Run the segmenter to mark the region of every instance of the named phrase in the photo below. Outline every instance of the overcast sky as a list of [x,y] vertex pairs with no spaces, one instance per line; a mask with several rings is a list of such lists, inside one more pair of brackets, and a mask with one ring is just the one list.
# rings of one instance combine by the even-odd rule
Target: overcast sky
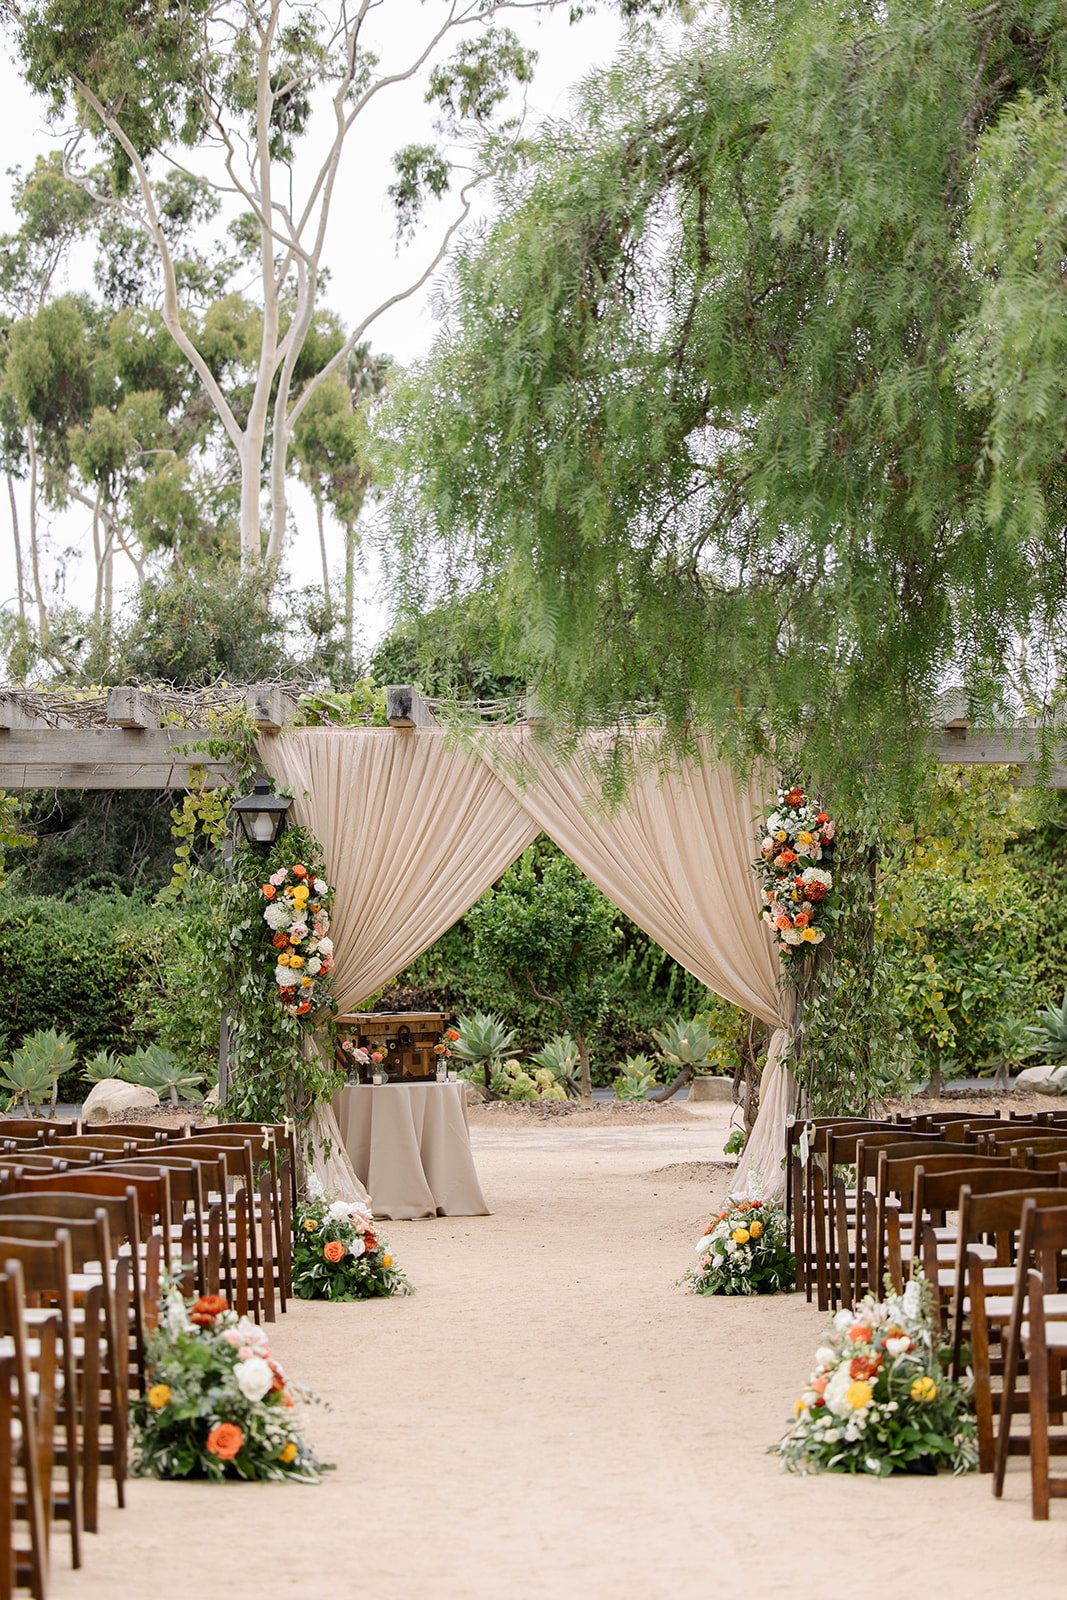
[[[440,219],[449,215],[447,203],[398,255],[386,189],[392,176],[391,155],[401,145],[432,136],[422,87],[414,83],[379,95],[374,120],[360,121],[348,145],[325,258],[332,276],[326,299],[352,326],[396,289],[414,279],[435,252]],[[503,19],[540,55],[535,81],[525,94],[528,118],[565,117],[574,84],[611,59],[622,37],[616,16],[604,11],[571,28],[564,9],[545,18],[519,12]],[[60,139],[47,122],[44,105],[23,84],[6,35],[0,35],[0,127],[7,167],[29,168],[37,154],[56,147]],[[427,38],[427,18],[444,15],[439,0],[382,0],[375,13],[375,39],[384,67],[391,69],[410,59],[413,42]],[[427,349],[434,333],[430,285],[415,297],[388,311],[368,333],[373,347],[408,363]],[[56,570],[63,594],[72,601],[92,590],[89,564],[77,554],[92,547],[88,518],[73,510],[53,519],[48,567]],[[299,532],[287,554],[286,566],[302,582],[314,582],[320,570],[311,504],[297,491],[293,503]],[[360,629],[367,640],[380,634],[387,620],[372,571],[362,581]],[[6,525],[0,533],[0,603],[12,605],[15,589],[12,545]],[[90,290],[89,261],[77,260],[67,287]],[[6,187],[0,195],[0,229],[12,228],[14,219]],[[115,582],[126,579],[119,565]]]

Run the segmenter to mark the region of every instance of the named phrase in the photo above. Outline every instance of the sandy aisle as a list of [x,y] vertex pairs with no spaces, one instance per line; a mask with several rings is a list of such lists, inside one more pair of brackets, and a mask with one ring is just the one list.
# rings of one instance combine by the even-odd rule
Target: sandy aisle
[[71,1575],[57,1535],[53,1595],[184,1600],[206,1588],[242,1600],[277,1595],[335,1600],[707,1600],[708,1595],[806,1600],[886,1588],[984,1600],[1018,1591],[1032,1600],[1063,1596],[1067,1582],[1067,1504],[1054,1505],[1051,1524],[1031,1523],[1024,1463],[1015,1464],[1004,1503],[995,1503],[986,1478],[878,1481],[785,1477],[765,1450],[779,1435],[817,1341],[822,1318],[796,1297],[747,1301],[698,1299],[675,1288],[709,1206],[705,1183],[685,1164],[716,1157],[713,1120],[640,1129],[474,1129],[475,1154],[493,1217],[388,1225],[389,1238],[420,1292],[408,1299],[357,1306],[298,1305],[279,1326],[273,1347],[292,1373],[332,1403],[307,1418],[316,1445],[339,1468],[320,1488],[132,1483],[126,1513],[105,1505],[101,1535],[87,1539],[86,1568]]

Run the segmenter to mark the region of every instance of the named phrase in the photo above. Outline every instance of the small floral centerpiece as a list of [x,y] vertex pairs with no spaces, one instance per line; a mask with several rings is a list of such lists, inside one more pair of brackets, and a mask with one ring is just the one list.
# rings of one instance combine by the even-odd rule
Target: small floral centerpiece
[[779,1292],[792,1287],[797,1263],[789,1247],[789,1223],[784,1207],[756,1198],[731,1202],[711,1220],[695,1247],[699,1257],[698,1265],[687,1273],[685,1280],[696,1293],[707,1295],[745,1295]]
[[291,867],[278,869],[261,888],[261,895],[266,904],[262,917],[270,932],[275,962],[274,979],[279,1000],[293,1016],[304,1016],[312,1010],[316,988],[329,974],[334,962],[333,944],[329,937],[329,910],[333,893],[325,880],[311,874],[304,864],[294,863]]
[[341,1048],[351,1063],[355,1079],[363,1080],[366,1075],[380,1071],[387,1054],[378,1049],[370,1051],[349,1038],[341,1040]]
[[173,1283],[164,1290],[159,1325],[149,1334],[146,1347],[147,1389],[131,1406],[137,1433],[137,1471],[165,1479],[185,1478],[316,1481],[326,1469],[309,1449],[293,1419],[294,1398],[310,1398],[290,1384],[271,1354],[265,1333],[258,1325],[233,1313],[222,1296],[210,1295],[188,1302]]
[[774,928],[780,954],[786,957],[803,954],[822,943],[826,936],[826,924],[834,913],[832,859],[836,829],[833,817],[813,803],[798,784],[778,792],[776,808],[768,815],[759,858],[753,865],[761,881],[763,903],[761,914]]
[[976,1426],[967,1385],[955,1382],[947,1374],[947,1352],[930,1309],[928,1287],[918,1275],[901,1294],[890,1293],[883,1302],[869,1297],[853,1310],[839,1311],[823,1344],[816,1352],[816,1368],[795,1405],[795,1422],[777,1448],[787,1468],[797,1471],[828,1470],[886,1476],[896,1472],[931,1473],[945,1465],[958,1474],[977,1466]]
[[312,1185],[315,1191],[297,1210],[294,1219],[294,1238],[292,1272],[294,1293],[300,1298],[354,1301],[411,1292],[411,1287],[381,1237],[369,1208],[360,1202],[328,1201],[318,1185]]

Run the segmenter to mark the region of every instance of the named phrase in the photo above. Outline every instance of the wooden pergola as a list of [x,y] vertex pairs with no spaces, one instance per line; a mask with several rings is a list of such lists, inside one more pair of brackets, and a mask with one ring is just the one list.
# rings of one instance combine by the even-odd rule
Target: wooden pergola
[[[15,687],[0,689],[0,789],[13,792],[41,789],[177,791],[231,781],[227,761],[196,747],[219,735],[211,714],[243,705],[255,727],[258,742],[266,740],[300,721],[298,702],[291,691],[273,683],[192,691],[127,687],[104,690],[36,691]],[[931,721],[931,752],[945,764],[1033,766],[1039,731],[1027,723],[979,730],[968,721],[959,695],[944,695]],[[442,703],[429,700],[412,687],[400,685],[385,689],[388,723],[399,732],[440,725],[452,714],[474,724],[505,720],[513,726],[532,725],[537,717],[520,702],[482,702],[454,706],[439,720]],[[1053,767],[1045,780],[1054,788],[1067,788],[1067,764]]]

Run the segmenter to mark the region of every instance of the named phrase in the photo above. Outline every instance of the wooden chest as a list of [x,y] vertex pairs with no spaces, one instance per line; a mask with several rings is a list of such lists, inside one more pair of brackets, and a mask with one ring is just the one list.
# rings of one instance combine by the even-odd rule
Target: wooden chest
[[340,1014],[336,1020],[338,1038],[337,1063],[350,1077],[366,1083],[370,1083],[375,1064],[357,1065],[343,1046],[345,1039],[369,1052],[383,1051],[385,1058],[378,1069],[392,1082],[424,1081],[436,1077],[438,1057],[433,1047],[439,1043],[447,1021],[446,1014],[405,1012],[387,1013],[371,1013]]

